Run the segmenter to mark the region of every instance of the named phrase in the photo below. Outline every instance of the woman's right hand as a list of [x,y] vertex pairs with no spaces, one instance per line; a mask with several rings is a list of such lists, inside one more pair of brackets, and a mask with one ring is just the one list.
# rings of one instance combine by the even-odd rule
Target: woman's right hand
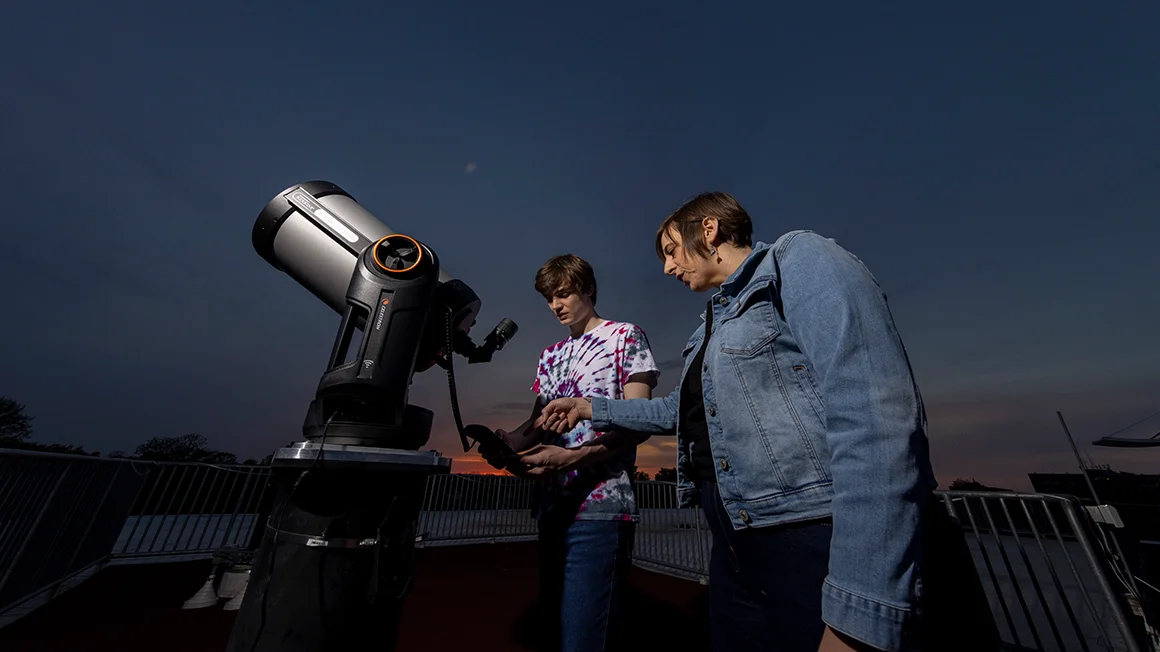
[[535,423],[534,427],[559,434],[567,433],[581,421],[592,419],[592,410],[590,400],[582,398],[560,398],[553,400],[544,406],[539,417]]

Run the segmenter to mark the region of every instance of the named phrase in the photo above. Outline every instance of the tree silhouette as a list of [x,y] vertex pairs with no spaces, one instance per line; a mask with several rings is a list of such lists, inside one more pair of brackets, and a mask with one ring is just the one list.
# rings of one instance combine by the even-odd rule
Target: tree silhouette
[[88,453],[84,451],[83,447],[63,444],[48,444],[32,441],[31,437],[33,430],[32,422],[34,418],[25,411],[25,406],[8,397],[0,397],[0,448],[44,452],[62,454],[72,454],[96,456],[100,453]]
[[677,480],[676,468],[660,468],[656,474],[654,479],[657,481],[676,482]]
[[134,457],[141,460],[179,462],[198,462],[218,464],[237,464],[237,459],[235,454],[212,450],[208,446],[208,442],[205,437],[197,433],[189,433],[176,437],[153,437],[136,448]]
[[26,413],[25,406],[8,397],[0,397],[0,441],[11,442],[25,442],[31,437],[33,430],[32,422],[34,418]]
[[1006,489],[991,487],[979,482],[975,479],[957,478],[949,484],[949,490],[958,491],[1007,491]]
[[643,471],[639,470],[638,466],[634,464],[632,471],[632,476],[634,481],[647,481],[650,479],[647,473]]

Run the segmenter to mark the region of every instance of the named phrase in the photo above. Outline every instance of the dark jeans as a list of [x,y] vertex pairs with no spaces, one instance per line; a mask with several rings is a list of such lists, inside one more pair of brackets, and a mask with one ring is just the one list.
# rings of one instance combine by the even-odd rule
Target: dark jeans
[[553,620],[546,627],[550,650],[565,652],[602,652],[608,648],[618,620],[622,592],[630,565],[636,524],[625,521],[555,521],[543,519],[539,526],[541,597],[546,617]]
[[[821,589],[828,570],[831,527],[830,520],[738,531],[732,528],[714,483],[701,484],[702,503],[713,537],[710,571],[710,611],[713,647],[716,652],[755,650],[774,652],[816,652],[825,628],[821,615]],[[915,645],[925,652],[990,652],[1000,650],[999,633],[961,527],[946,511],[941,501],[932,499],[926,515],[922,576],[923,614]]]
[[701,500],[713,537],[710,565],[710,612],[713,649],[717,652],[743,652],[749,650],[768,652],[816,652],[825,630],[821,615],[821,589],[828,572],[829,551],[832,528],[828,520],[738,531],[734,530],[722,505],[715,483],[704,483],[701,488]]

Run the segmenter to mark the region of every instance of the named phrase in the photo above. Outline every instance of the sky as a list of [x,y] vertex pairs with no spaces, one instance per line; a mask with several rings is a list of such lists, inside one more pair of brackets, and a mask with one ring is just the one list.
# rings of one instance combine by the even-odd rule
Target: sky
[[[661,392],[674,387],[682,344],[697,326],[704,299],[663,274],[652,248],[656,226],[686,198],[709,189],[734,193],[754,218],[758,241],[803,227],[833,238],[865,260],[885,289],[927,403],[934,468],[944,486],[958,476],[1024,489],[1028,472],[1067,472],[1077,467],[1055,413],[1062,411],[1085,457],[1121,470],[1157,472],[1160,450],[1112,450],[1088,443],[1160,410],[1160,289],[1160,42],[1154,37],[1160,6],[1153,2],[890,3],[629,3],[309,3],[305,2],[15,3],[1,25],[0,168],[6,181],[0,248],[4,297],[0,330],[0,394],[21,401],[35,418],[35,439],[125,452],[151,437],[200,432],[213,447],[255,459],[301,437],[301,423],[331,348],[339,316],[255,253],[249,233],[265,202],[295,183],[320,178],[339,184],[389,227],[425,241],[483,299],[476,340],[505,316],[519,323],[519,335],[488,365],[456,365],[464,420],[509,429],[526,418],[538,352],[566,335],[533,287],[534,271],[551,255],[575,252],[596,268],[601,316],[641,325],[662,367]],[[411,401],[437,413],[430,447],[455,458],[453,471],[482,470],[475,452],[464,456],[454,433],[445,374],[436,368],[416,376]],[[673,439],[655,437],[639,449],[642,469],[674,465]],[[1148,437],[1160,428],[1154,418],[1122,434]]]

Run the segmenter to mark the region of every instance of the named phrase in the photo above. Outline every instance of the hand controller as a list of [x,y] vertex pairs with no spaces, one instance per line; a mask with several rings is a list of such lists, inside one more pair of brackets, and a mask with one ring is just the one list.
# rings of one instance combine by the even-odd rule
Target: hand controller
[[470,424],[463,427],[463,434],[478,443],[481,450],[497,451],[502,459],[505,468],[519,462],[519,456],[506,440],[488,427],[478,424]]

